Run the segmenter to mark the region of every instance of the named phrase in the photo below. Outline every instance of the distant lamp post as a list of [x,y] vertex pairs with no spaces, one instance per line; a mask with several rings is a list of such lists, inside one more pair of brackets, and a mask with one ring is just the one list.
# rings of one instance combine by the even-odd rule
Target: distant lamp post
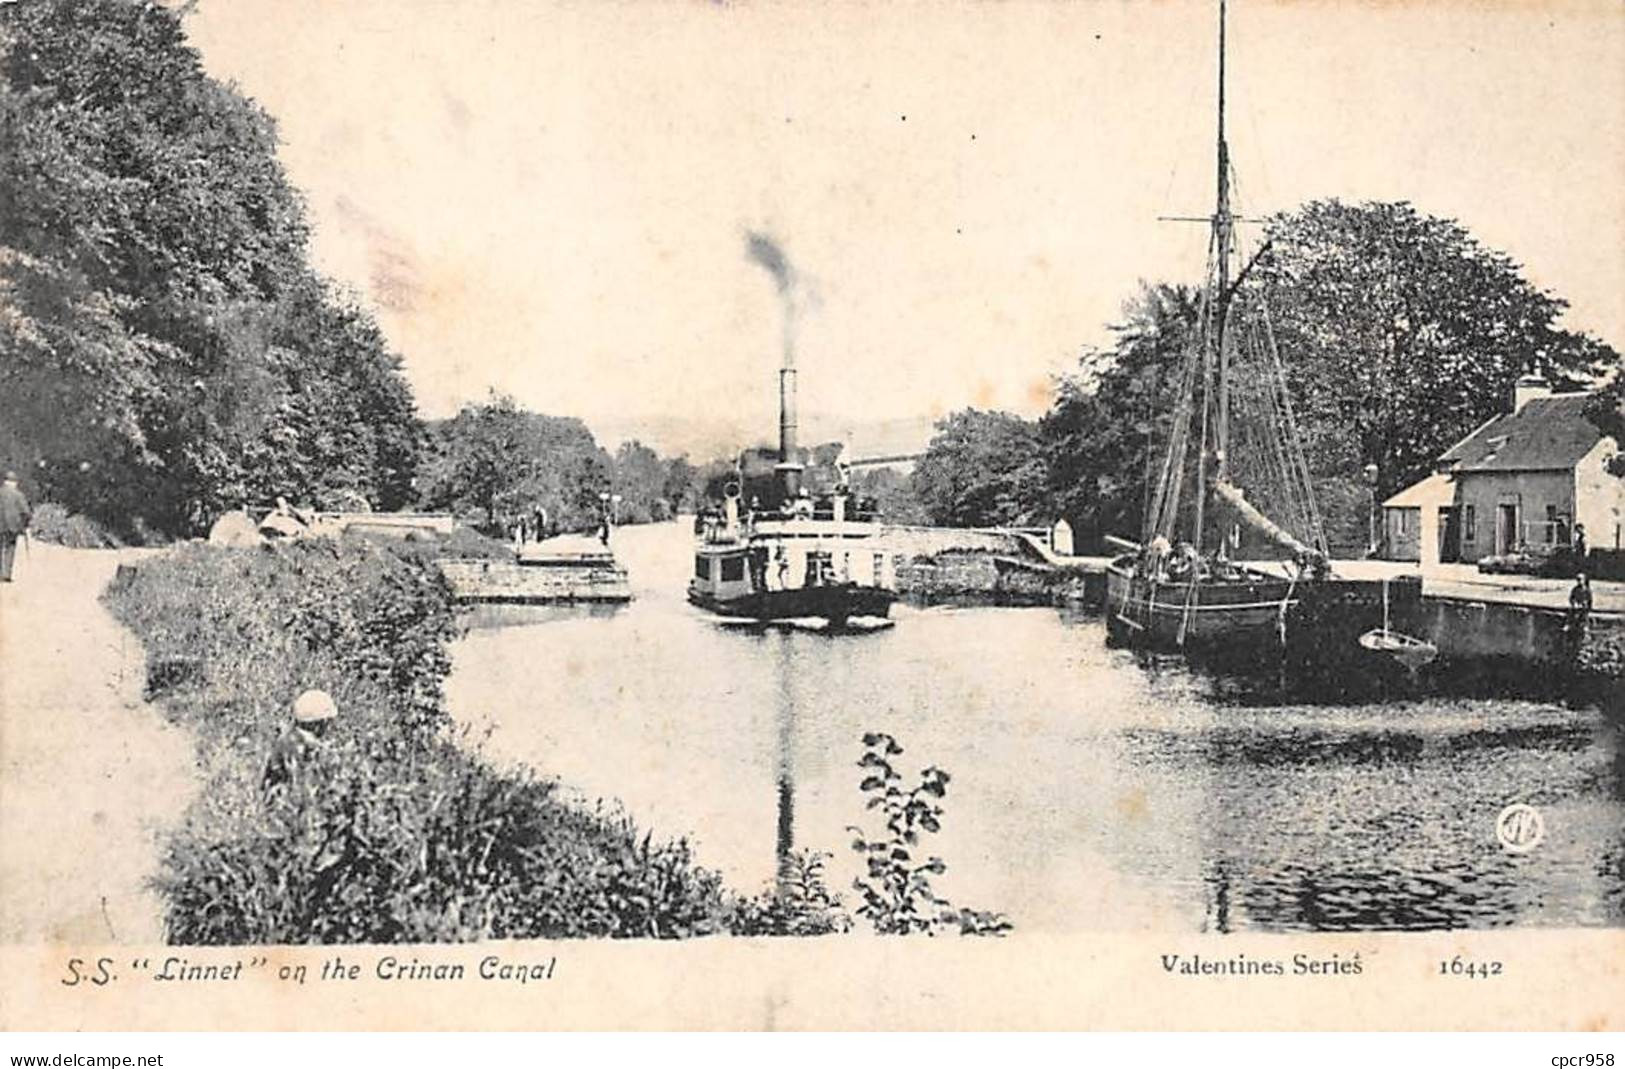
[[1376,496],[1379,472],[1378,466],[1374,463],[1365,465],[1362,473],[1369,492],[1368,519],[1368,556],[1376,556],[1378,549],[1377,524],[1377,501]]

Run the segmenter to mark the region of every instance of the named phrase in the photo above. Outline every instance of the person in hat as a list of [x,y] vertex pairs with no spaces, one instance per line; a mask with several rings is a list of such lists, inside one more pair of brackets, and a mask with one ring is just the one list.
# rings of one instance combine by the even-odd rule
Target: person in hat
[[11,583],[17,540],[25,536],[32,517],[31,507],[18,486],[16,473],[7,470],[0,485],[0,581]]
[[325,745],[323,740],[338,712],[336,704],[324,690],[310,689],[300,694],[291,707],[292,725],[277,742],[267,763],[261,788],[267,792],[291,782]]

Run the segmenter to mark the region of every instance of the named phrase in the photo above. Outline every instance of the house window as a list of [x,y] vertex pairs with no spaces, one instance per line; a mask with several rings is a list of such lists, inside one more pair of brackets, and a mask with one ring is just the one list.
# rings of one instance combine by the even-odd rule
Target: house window
[[1475,506],[1471,504],[1464,504],[1461,508],[1461,537],[1463,542],[1476,542],[1476,525]]
[[742,581],[745,573],[745,558],[741,556],[722,557],[721,577],[723,582]]
[[1560,513],[1556,505],[1547,505],[1546,510],[1546,533],[1545,541],[1551,545],[1568,545],[1570,540],[1568,519],[1564,514]]

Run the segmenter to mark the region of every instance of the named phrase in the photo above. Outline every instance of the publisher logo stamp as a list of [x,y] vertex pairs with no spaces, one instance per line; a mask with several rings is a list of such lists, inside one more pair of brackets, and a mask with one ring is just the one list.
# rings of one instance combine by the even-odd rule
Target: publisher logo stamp
[[1536,848],[1544,837],[1544,822],[1538,810],[1528,804],[1516,803],[1503,808],[1496,822],[1496,835],[1504,849],[1513,853],[1527,853]]

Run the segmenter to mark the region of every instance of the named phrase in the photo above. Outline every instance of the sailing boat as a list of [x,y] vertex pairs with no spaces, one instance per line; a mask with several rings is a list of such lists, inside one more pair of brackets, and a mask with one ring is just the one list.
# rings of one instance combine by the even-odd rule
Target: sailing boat
[[1370,630],[1361,635],[1358,641],[1363,648],[1376,652],[1387,654],[1413,674],[1436,659],[1439,652],[1437,646],[1432,643],[1395,630],[1391,627],[1391,615],[1388,580],[1382,580],[1383,622],[1380,628]]
[[[1329,575],[1327,545],[1268,312],[1242,285],[1257,256],[1231,277],[1237,246],[1231,198],[1232,175],[1225,131],[1225,1],[1220,0],[1216,204],[1211,218],[1207,267],[1197,321],[1179,371],[1179,403],[1155,481],[1151,482],[1142,537],[1135,550],[1111,561],[1107,569],[1107,631],[1114,641],[1191,650],[1222,649],[1256,654],[1280,649],[1286,642],[1288,623],[1308,587]],[[1280,574],[1245,566],[1231,559],[1244,525],[1291,556]]]

